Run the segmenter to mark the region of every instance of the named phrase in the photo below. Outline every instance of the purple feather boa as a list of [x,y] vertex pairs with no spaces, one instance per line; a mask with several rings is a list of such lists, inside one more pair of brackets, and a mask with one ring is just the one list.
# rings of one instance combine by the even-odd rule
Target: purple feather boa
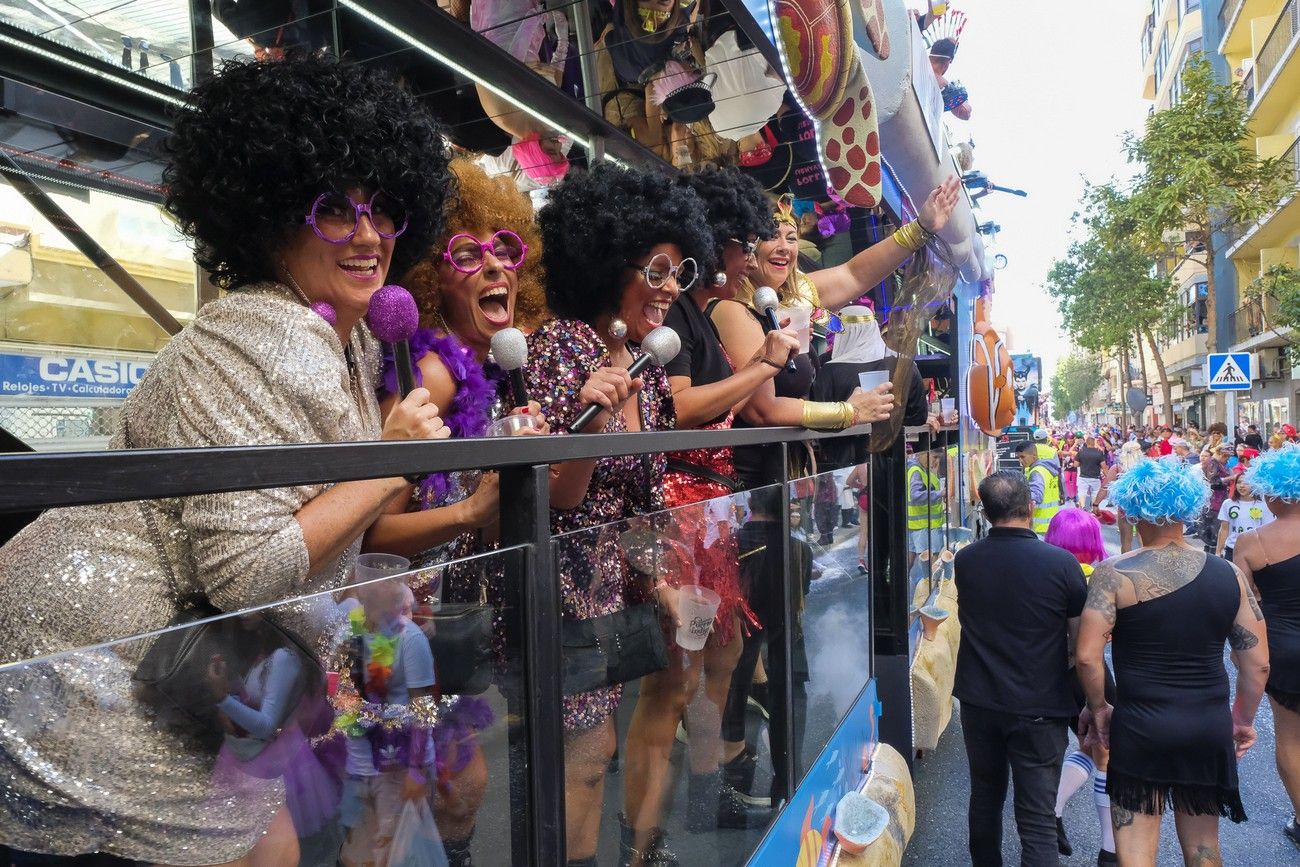
[[[431,351],[436,353],[457,384],[457,389],[451,404],[442,414],[442,418],[455,438],[480,437],[485,433],[502,376],[498,368],[490,362],[481,367],[472,352],[452,334],[442,338],[431,329],[419,328],[409,341],[416,385],[422,385],[422,374],[417,362]],[[448,473],[431,473],[422,480],[417,494],[425,509],[443,503],[450,487]],[[398,393],[396,366],[391,346],[384,343],[382,384],[378,390],[379,399]]]

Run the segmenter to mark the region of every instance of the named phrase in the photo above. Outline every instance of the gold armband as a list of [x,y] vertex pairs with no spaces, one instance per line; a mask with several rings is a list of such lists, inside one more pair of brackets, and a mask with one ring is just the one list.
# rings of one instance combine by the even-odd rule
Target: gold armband
[[915,253],[922,249],[932,235],[922,227],[918,220],[913,220],[904,225],[894,233],[893,238],[895,242],[908,251]]
[[853,425],[855,414],[852,406],[847,402],[817,402],[804,400],[802,409],[803,427],[818,430],[844,430]]

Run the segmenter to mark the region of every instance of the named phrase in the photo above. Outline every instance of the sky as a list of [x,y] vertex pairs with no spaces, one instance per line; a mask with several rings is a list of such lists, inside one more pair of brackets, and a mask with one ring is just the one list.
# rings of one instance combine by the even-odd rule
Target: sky
[[991,192],[975,213],[981,222],[992,219],[1003,227],[992,247],[1009,259],[1007,267],[997,273],[992,318],[1012,328],[1015,352],[1042,356],[1045,384],[1058,359],[1070,351],[1055,304],[1042,287],[1051,263],[1066,252],[1071,215],[1077,208],[1085,177],[1096,181],[1131,173],[1120,144],[1123,131],[1140,131],[1149,105],[1141,99],[1140,32],[1149,3],[1142,0],[1092,0],[1084,5],[1000,0],[959,0],[954,5],[969,17],[950,76],[967,86],[973,111],[971,122],[948,121],[956,137],[967,133],[975,144],[975,165],[995,183],[1028,191],[1027,199]]

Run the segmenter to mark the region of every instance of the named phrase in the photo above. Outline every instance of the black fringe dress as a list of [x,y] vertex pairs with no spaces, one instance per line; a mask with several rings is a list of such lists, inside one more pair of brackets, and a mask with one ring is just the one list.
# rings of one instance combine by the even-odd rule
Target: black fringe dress
[[1224,647],[1240,604],[1240,588],[1231,565],[1219,558],[1209,555],[1196,579],[1169,594],[1117,610],[1112,647],[1117,694],[1110,736],[1111,753],[1107,787],[1113,805],[1144,814],[1161,814],[1167,806],[1190,815],[1218,815],[1239,823],[1247,819],[1240,798],[1229,699],[1229,681],[1224,665]]

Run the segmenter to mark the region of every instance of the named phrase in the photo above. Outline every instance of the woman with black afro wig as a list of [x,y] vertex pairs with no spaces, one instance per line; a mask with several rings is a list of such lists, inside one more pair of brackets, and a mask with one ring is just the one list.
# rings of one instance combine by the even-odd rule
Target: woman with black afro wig
[[[437,234],[449,175],[440,130],[419,104],[391,79],[361,67],[319,58],[275,63],[230,64],[194,92],[170,139],[167,208],[195,243],[197,261],[230,293],[207,306],[164,348],[126,402],[112,448],[164,448],[431,438],[448,434],[425,390],[417,389],[382,422],[373,388],[380,348],[361,318],[391,269],[404,270]],[[146,641],[6,671],[0,695],[0,716],[29,723],[0,733],[0,839],[15,849],[66,855],[101,853],[150,864],[296,864],[298,836],[285,801],[306,761],[291,760],[283,773],[257,773],[247,756],[250,737],[233,723],[247,670],[236,654],[159,657],[168,645]],[[193,598],[229,613],[294,598],[292,609],[267,607],[265,617],[297,632],[307,647],[328,644],[336,608],[326,592],[347,584],[363,532],[409,484],[401,477],[49,510],[0,549],[0,611],[8,612],[3,663],[61,654],[163,629],[187,612]],[[268,721],[267,755],[308,747],[290,705]],[[181,667],[165,688],[138,691],[132,674]],[[289,694],[312,694],[301,681]]]
[[[539,215],[549,308],[557,315],[530,336],[526,378],[554,430],[566,431],[586,405],[598,404],[602,411],[583,432],[661,430],[673,428],[672,396],[663,369],[651,365],[634,381],[626,371],[641,351],[638,344],[659,325],[678,296],[712,268],[714,250],[703,203],[691,189],[677,186],[667,174],[597,165],[588,173],[572,172],[553,189]],[[612,684],[565,697],[567,849],[571,864],[594,864],[600,821],[605,770],[616,745],[613,717],[621,696],[621,684]],[[567,463],[553,469],[551,530],[558,534],[618,521],[661,509],[665,456],[625,456]],[[579,621],[604,616],[655,597],[667,608],[673,608],[675,591],[653,577],[629,572],[616,534],[578,533],[557,543],[565,621]],[[625,847],[632,843],[625,826]]]

